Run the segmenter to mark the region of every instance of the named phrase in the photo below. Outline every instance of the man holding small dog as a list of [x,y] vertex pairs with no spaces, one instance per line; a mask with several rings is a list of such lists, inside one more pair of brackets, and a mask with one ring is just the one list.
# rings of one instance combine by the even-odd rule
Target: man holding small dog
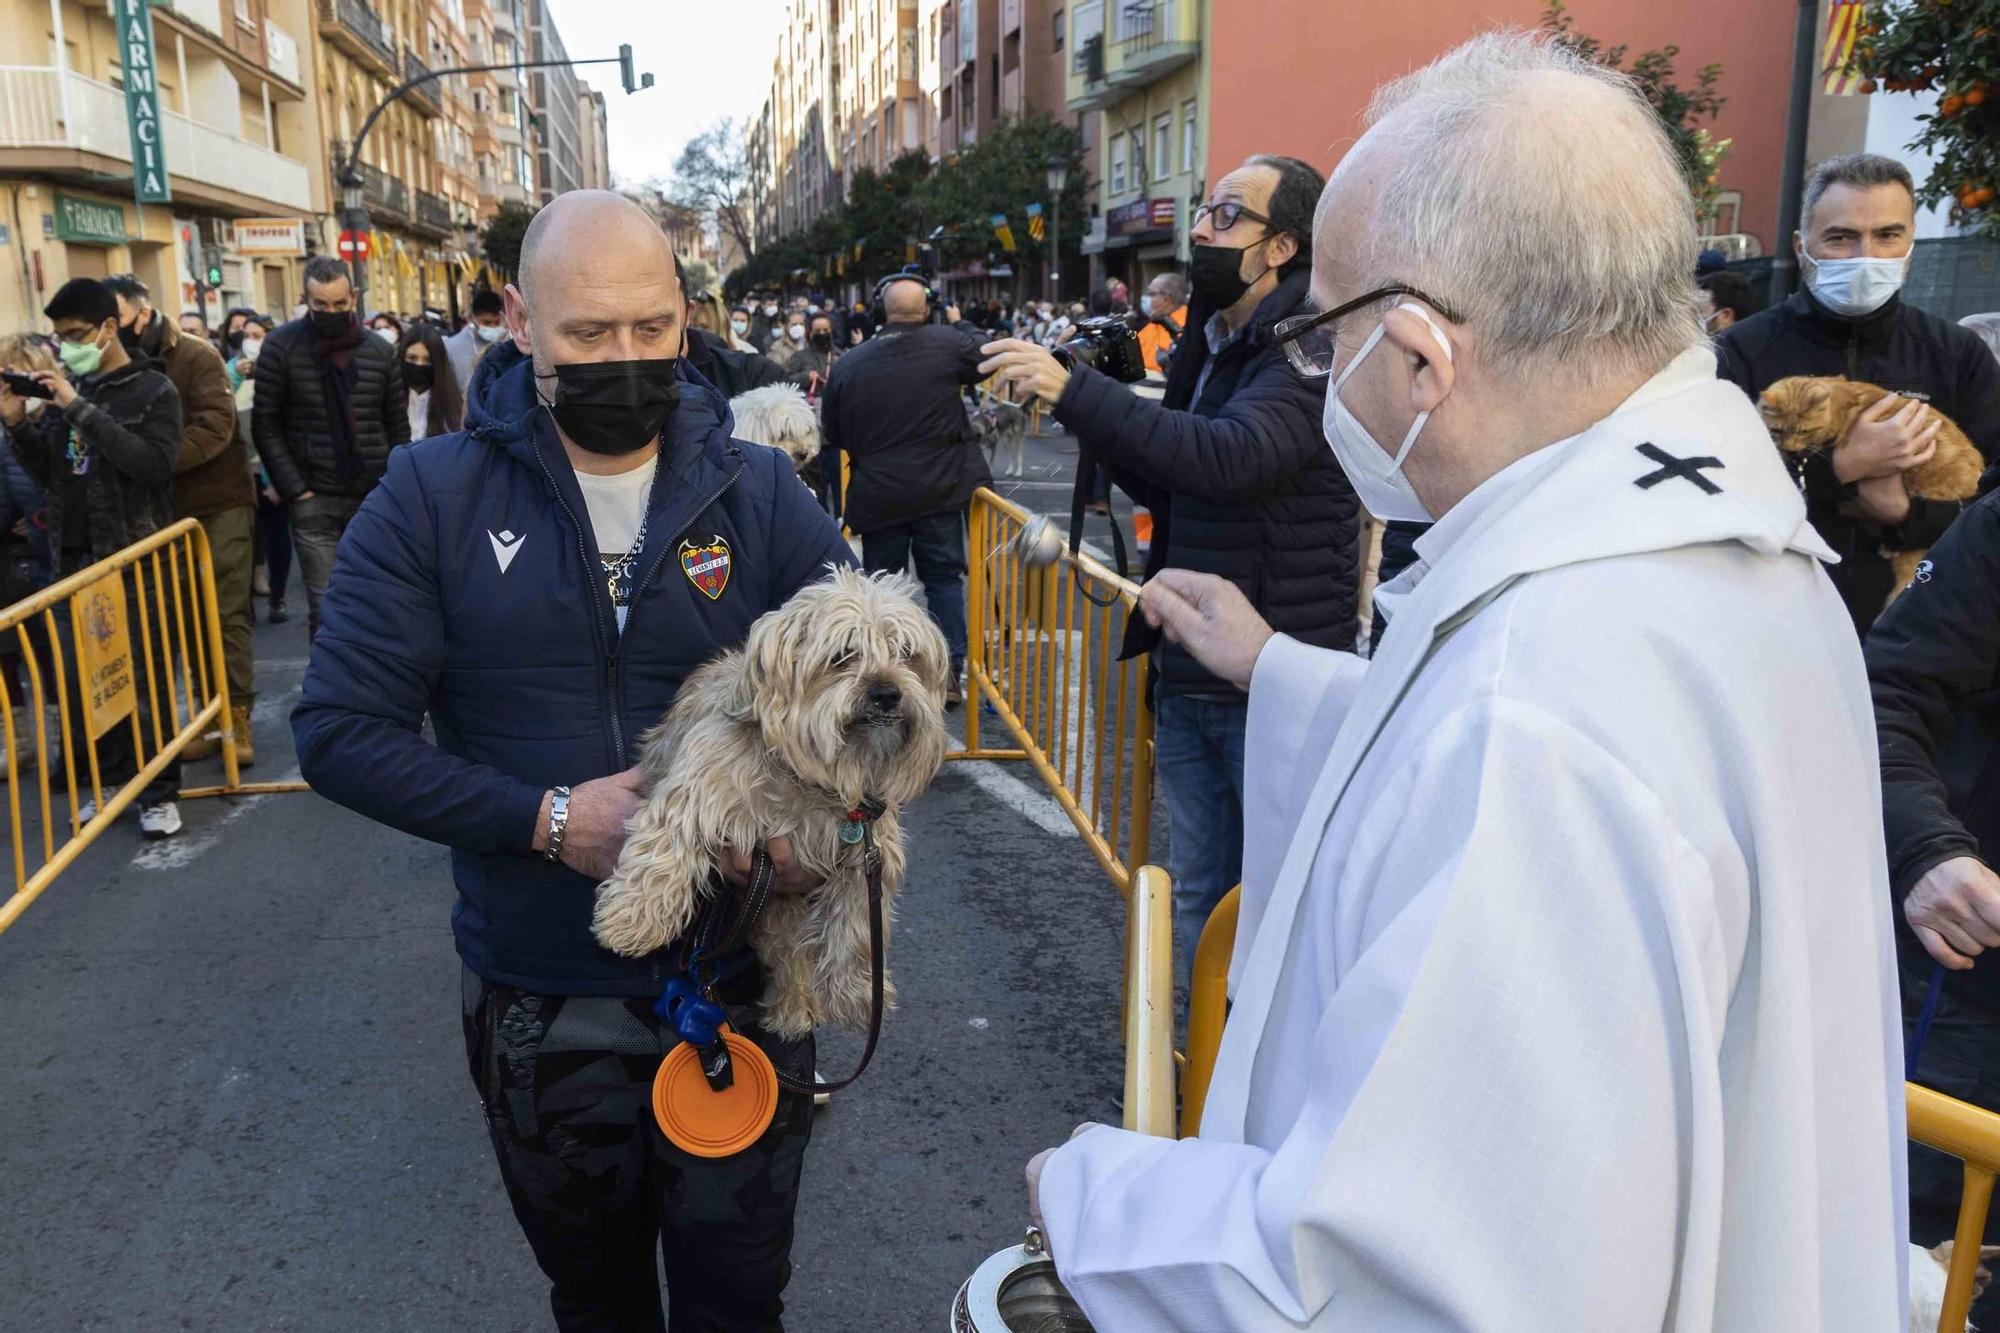
[[[801,1166],[810,1130],[809,1099],[785,1094],[769,1129],[746,1150],[719,1160],[689,1156],[663,1139],[650,1108],[651,1079],[677,1038],[652,1012],[665,980],[682,970],[675,944],[637,960],[609,953],[591,935],[595,885],[611,872],[642,794],[638,748],[695,667],[743,640],[753,620],[852,556],[780,452],[730,441],[724,399],[680,357],[685,303],[665,237],[639,207],[610,192],[570,191],[542,209],[523,238],[519,284],[504,293],[510,340],[489,352],[465,430],[398,450],[346,532],[294,723],[302,769],[317,791],[367,816],[452,847],[466,1051],[514,1211],[550,1284],[555,1323],[564,1330],[777,1330]],[[780,1071],[811,1078],[811,1039],[777,1042],[753,1018],[761,983],[753,955],[726,958],[717,991],[737,1031],[762,1045]],[[781,892],[811,889],[782,838],[769,840]],[[655,1254],[664,1259],[672,1312],[663,1321]],[[749,848],[732,851],[726,873],[748,869]]]
[[1907,493],[1902,474],[1932,458],[1941,413],[1959,426],[1990,462],[2000,450],[2000,368],[1977,335],[1908,304],[1899,295],[1911,262],[1916,227],[1910,172],[1893,158],[1859,153],[1823,162],[1805,186],[1799,232],[1793,239],[1806,283],[1786,301],[1732,325],[1715,342],[1720,373],[1755,399],[1774,383],[1790,376],[1837,376],[1887,387],[1895,393],[1861,415],[1832,450],[1793,457],[1811,523],[1841,557],[1829,572],[1862,635],[1895,590],[1889,552],[1924,550],[1934,544],[1963,508],[1962,502],[1914,498]]

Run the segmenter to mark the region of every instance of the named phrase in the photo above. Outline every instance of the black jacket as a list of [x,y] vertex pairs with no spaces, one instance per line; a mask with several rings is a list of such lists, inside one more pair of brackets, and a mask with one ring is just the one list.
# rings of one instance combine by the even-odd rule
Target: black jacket
[[[1897,931],[1909,935],[1900,904],[1918,878],[1942,861],[1968,854],[2000,866],[2000,494],[1990,494],[1972,505],[1934,546],[1910,587],[1887,608],[1864,643],[1878,732],[1886,840]],[[1987,955],[1968,973],[1948,973],[1954,989],[2000,1011],[2000,956]]]
[[350,403],[357,468],[343,465],[329,427],[329,397],[310,319],[303,318],[281,325],[270,334],[257,361],[252,426],[254,444],[275,489],[288,501],[306,491],[364,497],[383,476],[391,449],[410,441],[405,389],[396,348],[372,334],[363,334],[352,353],[358,372]]
[[[1802,289],[1782,303],[1733,326],[1716,341],[1720,375],[1756,398],[1775,381],[1797,375],[1838,376],[1875,384],[1930,403],[1964,431],[1990,462],[2000,450],[2000,368],[1977,335],[1894,298],[1873,315],[1854,319],[1832,313]],[[1833,474],[1829,451],[1804,457],[1787,456],[1806,496],[1809,520],[1842,560],[1829,571],[1859,631],[1865,633],[1893,590],[1893,570],[1883,552],[1929,548],[1963,508],[1959,502],[1912,500],[1911,516],[1903,524],[1888,529],[1838,512],[1849,493]]]
[[759,353],[741,351],[727,345],[718,336],[701,329],[690,329],[687,358],[692,367],[727,398],[732,398],[748,390],[786,381],[785,369]]
[[[1209,356],[1205,326],[1211,312],[1192,308],[1160,403],[1142,399],[1107,377],[1079,366],[1053,413],[1078,438],[1085,453],[1110,465],[1121,486],[1152,509],[1155,528],[1145,574],[1171,566],[1219,575],[1238,585],[1275,629],[1316,646],[1350,650],[1357,636],[1358,500],[1321,432],[1324,381],[1307,381],[1270,340],[1274,324],[1306,308],[1309,274],[1291,274],[1259,305],[1245,334],[1218,353],[1198,401],[1194,390]],[[1167,644],[1156,656],[1163,692],[1239,697],[1241,692],[1213,677],[1177,646]],[[1135,615],[1127,622],[1126,653],[1153,649],[1160,636]]]
[[[137,355],[127,367],[82,378],[77,384],[80,397],[65,411],[50,403],[9,435],[22,466],[48,493],[49,544],[66,570],[106,557],[174,522],[174,466],[182,444],[182,406],[172,383],[153,360]],[[68,455],[73,431],[85,471],[78,475]],[[66,556],[65,547],[76,549],[76,556]]]
[[975,490],[992,482],[987,463],[970,430],[961,388],[980,382],[982,334],[972,326],[888,324],[864,345],[843,354],[835,364],[820,401],[826,477],[839,478],[838,454],[845,449],[852,459],[847,496],[836,496],[836,512],[844,512],[848,528],[863,535],[934,514],[966,509]]

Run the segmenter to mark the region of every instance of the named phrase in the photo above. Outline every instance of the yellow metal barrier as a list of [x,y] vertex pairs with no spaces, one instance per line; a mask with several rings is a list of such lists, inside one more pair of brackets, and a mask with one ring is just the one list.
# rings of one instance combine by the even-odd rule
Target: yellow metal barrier
[[1996,1174],[2000,1169],[2000,1116],[1910,1082],[1905,1088],[1909,1138],[1960,1159],[1964,1165],[1964,1185],[1939,1326],[1940,1333],[1964,1329],[1973,1296],[1973,1287]]
[[[1063,555],[1058,563],[1041,569],[1030,568],[1011,545],[1031,514],[983,487],[973,497],[969,518],[967,699],[965,749],[949,757],[960,759],[1026,759],[1049,788],[1120,892],[1129,894],[1134,870],[1148,859],[1153,795],[1153,716],[1145,692],[1146,658],[1117,661],[1126,617],[1134,606],[1109,569],[1086,556]],[[980,705],[990,705],[1017,748],[983,748]]]
[[1181,1136],[1190,1138],[1198,1132],[1227,1014],[1227,978],[1238,922],[1241,886],[1233,887],[1216,906],[1203,928],[1195,953],[1189,992],[1187,1057],[1181,1084],[1182,1099]]
[[[184,519],[0,611],[0,643],[10,634],[27,679],[22,698],[30,734],[18,734],[12,708],[0,708],[0,740],[4,740],[14,890],[0,905],[0,930],[6,930],[188,744],[214,727],[222,732],[223,785],[182,791],[184,797],[307,789],[301,782],[243,784],[238,769],[212,558],[204,530],[196,520]],[[107,792],[104,759],[124,760],[124,753],[100,754],[113,739],[113,752],[129,751],[137,772]],[[61,772],[53,775],[47,713],[55,709]],[[24,820],[23,783],[31,766],[34,779]],[[24,765],[24,742],[32,740],[32,765]],[[88,821],[78,818],[86,803],[95,809]]]
[[1165,870],[1149,865],[1138,868],[1129,897],[1125,967],[1126,982],[1124,1043],[1127,1054],[1124,1091],[1124,1127],[1141,1133],[1173,1138],[1175,1131],[1175,1103],[1173,1033],[1173,969],[1171,881]]

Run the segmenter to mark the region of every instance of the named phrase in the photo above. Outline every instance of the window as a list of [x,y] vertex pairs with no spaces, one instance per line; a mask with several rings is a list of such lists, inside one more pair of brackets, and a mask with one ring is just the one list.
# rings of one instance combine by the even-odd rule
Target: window
[[1134,129],[1129,134],[1132,183],[1132,188],[1137,189],[1143,188],[1151,178],[1149,174],[1145,153],[1145,141],[1142,129]]
[[1127,188],[1127,143],[1125,136],[1112,136],[1109,146],[1110,163],[1108,172],[1110,193],[1114,195],[1123,194]]
[[1187,173],[1196,173],[1197,133],[1197,102],[1189,99],[1184,105],[1182,111],[1181,170]]
[[1066,15],[1063,9],[1058,8],[1053,13],[1053,49],[1056,53],[1064,50],[1066,31]]
[[1153,127],[1152,161],[1155,179],[1163,178],[1173,171],[1171,151],[1173,118],[1170,111],[1156,117]]
[[991,105],[998,107],[1000,98],[1000,77],[999,58],[997,54],[990,54],[989,59],[991,90]]
[[247,27],[254,26],[249,0],[234,0],[234,16],[237,22]]

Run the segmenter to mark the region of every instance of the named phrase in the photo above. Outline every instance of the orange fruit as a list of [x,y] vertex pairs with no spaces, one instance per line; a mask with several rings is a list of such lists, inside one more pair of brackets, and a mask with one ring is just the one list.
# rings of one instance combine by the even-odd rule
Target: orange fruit
[[[1871,94],[1877,90],[1877,82],[1872,78],[1868,78],[1861,81],[1858,86],[1858,91],[1863,94]],[[1894,89],[1893,81],[1889,86]]]
[[1976,85],[1964,95],[1963,101],[1966,107],[1975,108],[1983,104],[1985,97],[1984,86]]
[[1963,104],[1963,99],[1957,94],[1950,94],[1943,99],[1940,105],[1941,114],[1945,117],[1949,118],[1957,115]]
[[1996,197],[1996,192],[1993,187],[1987,186],[1978,189],[1974,195],[1974,204],[1978,207],[1983,207],[1992,202]]

